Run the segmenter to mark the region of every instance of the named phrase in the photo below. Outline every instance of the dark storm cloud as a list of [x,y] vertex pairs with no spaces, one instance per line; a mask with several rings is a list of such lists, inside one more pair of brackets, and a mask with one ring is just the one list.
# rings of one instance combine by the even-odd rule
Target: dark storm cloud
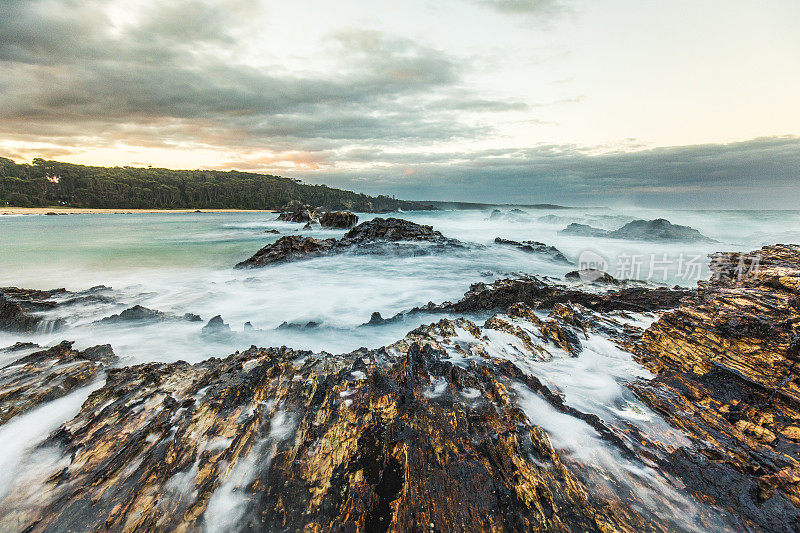
[[800,138],[792,136],[762,138],[730,144],[714,144],[661,148],[632,152],[622,152],[591,155],[573,146],[543,146],[521,150],[489,150],[477,153],[385,153],[379,150],[351,151],[340,156],[348,160],[383,161],[391,163],[390,167],[369,172],[321,173],[314,179],[371,192],[390,192],[407,198],[514,203],[556,202],[586,205],[608,205],[621,203],[699,207],[719,206],[761,208],[797,208],[797,199],[800,195]]
[[459,82],[463,64],[455,58],[409,40],[361,30],[340,31],[331,38],[331,62],[340,74],[294,76],[277,64],[272,68],[257,68],[236,63],[229,50],[238,38],[232,33],[245,23],[240,16],[255,2],[187,1],[164,2],[136,12],[131,20],[113,21],[107,11],[109,0],[0,0],[0,67],[7,73],[0,80],[0,133],[17,139],[54,141],[74,138],[93,145],[116,142],[122,132],[160,140],[166,144],[184,141],[225,147],[289,145],[331,147],[347,141],[384,139],[393,142],[405,139],[444,140],[482,135],[484,128],[460,124],[456,113],[520,110],[524,104],[483,99],[450,90]]

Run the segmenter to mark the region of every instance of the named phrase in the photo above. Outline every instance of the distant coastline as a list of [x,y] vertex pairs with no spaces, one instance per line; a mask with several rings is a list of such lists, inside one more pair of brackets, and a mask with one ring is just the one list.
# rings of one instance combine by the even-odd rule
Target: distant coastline
[[204,209],[200,210],[190,209],[139,209],[117,208],[78,208],[58,206],[51,207],[0,207],[0,215],[45,215],[52,213],[60,215],[75,214],[107,214],[176,213],[217,213],[240,212],[256,212],[273,213],[277,210],[233,209]]

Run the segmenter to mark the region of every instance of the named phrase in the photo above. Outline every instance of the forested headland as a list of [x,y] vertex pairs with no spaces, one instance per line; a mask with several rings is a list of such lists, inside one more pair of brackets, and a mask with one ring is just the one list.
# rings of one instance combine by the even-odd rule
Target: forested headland
[[37,158],[30,164],[18,164],[9,159],[0,157],[0,205],[23,207],[65,206],[87,208],[168,209],[284,209],[300,203],[330,209],[344,209],[366,212],[377,212],[398,210],[435,209],[431,204],[400,200],[384,195],[372,196],[326,186],[305,184],[296,179],[248,172],[203,170],[173,170],[161,168],[87,166],[46,160]]

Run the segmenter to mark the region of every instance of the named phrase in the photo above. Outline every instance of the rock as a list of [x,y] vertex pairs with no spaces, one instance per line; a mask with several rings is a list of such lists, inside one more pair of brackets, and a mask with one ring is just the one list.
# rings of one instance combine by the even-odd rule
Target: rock
[[[421,225],[405,220],[393,218],[376,218],[358,225],[349,231],[339,240],[331,238],[322,240],[299,236],[289,236],[283,237],[259,250],[254,256],[236,265],[237,268],[250,267],[259,267],[280,262],[315,257],[357,249],[366,253],[388,253],[393,250],[404,251],[411,254],[424,253],[419,247],[401,248],[399,241],[423,241],[442,246],[453,247],[464,246],[458,241],[447,238],[430,226]],[[384,244],[392,244],[387,248]]]
[[438,244],[459,245],[458,241],[444,237],[440,232],[434,230],[431,226],[418,224],[407,220],[395,218],[375,218],[369,221],[364,222],[347,232],[337,244],[337,248],[342,248],[377,242],[422,241]]
[[269,229],[264,231],[261,233],[268,234],[280,234],[280,231],[275,229]]
[[772,531],[791,531],[800,523],[800,477],[790,472],[800,472],[800,447],[793,429],[800,418],[800,344],[797,326],[800,321],[800,308],[796,305],[800,275],[800,246],[775,244],[747,254],[731,253],[710,255],[715,274],[710,281],[699,283],[697,294],[686,296],[678,309],[665,314],[645,332],[635,347],[638,358],[657,378],[632,387],[643,400],[675,426],[692,436],[697,447],[672,453],[670,468],[693,492],[743,516],[753,528]]
[[559,233],[565,235],[569,235],[591,237],[606,237],[610,232],[610,231],[592,227],[588,225],[576,223],[570,223],[565,229],[560,231]]
[[512,246],[526,252],[545,256],[554,262],[566,264],[570,265],[573,264],[563,253],[553,246],[549,246],[543,243],[536,241],[524,241],[520,242],[504,239],[497,237],[494,242],[497,244]]
[[216,315],[201,329],[201,334],[205,336],[226,336],[231,334],[231,329],[229,325],[224,322],[220,315]]
[[41,347],[38,344],[30,342],[17,342],[13,345],[9,346],[0,349],[0,352],[7,353],[11,353],[28,349],[32,349]]
[[671,242],[717,242],[701,234],[698,230],[687,226],[675,225],[664,219],[657,219],[653,220],[635,220],[628,223],[616,230],[611,231],[597,228],[583,224],[571,223],[560,234],[593,237],[602,237],[616,239],[637,240]]
[[[0,330],[27,333],[32,333],[48,322],[44,314],[54,309],[59,305],[53,298],[58,295],[63,295],[68,292],[64,289],[58,289],[47,291],[24,289],[13,287],[0,288]],[[54,331],[62,327],[64,323],[63,318],[49,322],[48,329]]]
[[358,221],[358,216],[351,212],[347,211],[328,211],[321,216],[319,220],[322,227],[326,227],[344,229],[350,228],[356,225]]
[[606,237],[620,239],[658,241],[699,242],[717,242],[703,235],[697,230],[687,226],[675,225],[664,219],[648,220],[635,220],[614,231],[609,232]]
[[309,222],[304,225],[303,229],[312,229],[312,224],[313,223]]
[[313,321],[309,321],[305,323],[287,322],[285,321],[279,325],[277,329],[298,329],[300,330],[317,328],[321,325],[320,322]]
[[336,243],[336,239],[318,239],[296,235],[281,237],[275,242],[264,247],[250,258],[237,264],[236,268],[257,267],[298,259],[324,255],[328,254]]
[[489,216],[489,220],[497,220],[501,218],[502,218],[502,212],[498,209],[493,209]]
[[314,218],[314,213],[306,208],[301,210],[286,212],[279,214],[277,220],[282,221],[298,223],[306,223],[311,222]]
[[503,309],[516,303],[521,302],[535,309],[550,309],[561,303],[579,304],[589,309],[602,312],[618,310],[646,312],[678,307],[682,298],[695,292],[691,289],[673,288],[630,287],[599,292],[588,292],[573,287],[547,282],[536,276],[526,278],[498,280],[490,284],[480,283],[473,284],[461,300],[454,303],[447,302],[416,308],[409,312],[452,312],[461,313]]
[[15,416],[33,409],[43,403],[63,397],[75,389],[89,384],[107,367],[117,361],[110,345],[97,346],[81,351],[72,350],[72,342],[65,341],[55,346],[26,356],[0,369],[0,426]]
[[248,321],[244,323],[243,328],[246,331],[252,331],[255,329],[250,321]]
[[591,268],[585,269],[577,270],[568,272],[564,277],[569,280],[576,281],[581,281],[585,283],[610,284],[615,285],[621,283],[609,274],[601,270]]
[[472,365],[453,364],[447,351],[455,348],[456,329],[465,331],[480,347],[482,332],[473,324],[462,319],[422,327],[385,350],[364,350],[337,356],[280,349],[252,349],[221,359],[212,358],[201,363],[153,363],[112,370],[104,387],[92,394],[79,413],[52,435],[45,445],[63,450],[64,458],[55,474],[32,472],[27,486],[11,490],[0,506],[0,529],[43,531],[58,529],[77,531],[197,531],[215,523],[227,530],[290,531],[420,531],[431,526],[440,531],[623,531],[672,529],[657,514],[648,513],[635,494],[595,490],[580,477],[578,463],[563,460],[541,428],[531,423],[519,405],[521,393],[535,395],[560,416],[573,417],[624,450],[625,444],[597,417],[576,411],[538,380],[523,373],[509,361],[477,357]]
[[126,309],[120,313],[106,317],[96,322],[98,324],[112,324],[134,322],[160,322],[170,320],[184,320],[192,322],[197,322],[202,321],[201,316],[191,313],[187,313],[181,316],[166,313],[141,306],[138,304],[130,308]]

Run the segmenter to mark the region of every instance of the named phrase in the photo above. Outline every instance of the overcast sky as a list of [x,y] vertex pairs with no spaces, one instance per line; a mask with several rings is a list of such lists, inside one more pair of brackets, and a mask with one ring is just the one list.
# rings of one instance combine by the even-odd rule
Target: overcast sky
[[0,154],[24,162],[39,157],[89,164],[256,170],[372,193],[395,194],[404,198],[534,203],[551,202],[592,205],[621,203],[707,207],[798,208],[800,179],[800,0],[409,0],[403,2],[291,0],[0,0]]

